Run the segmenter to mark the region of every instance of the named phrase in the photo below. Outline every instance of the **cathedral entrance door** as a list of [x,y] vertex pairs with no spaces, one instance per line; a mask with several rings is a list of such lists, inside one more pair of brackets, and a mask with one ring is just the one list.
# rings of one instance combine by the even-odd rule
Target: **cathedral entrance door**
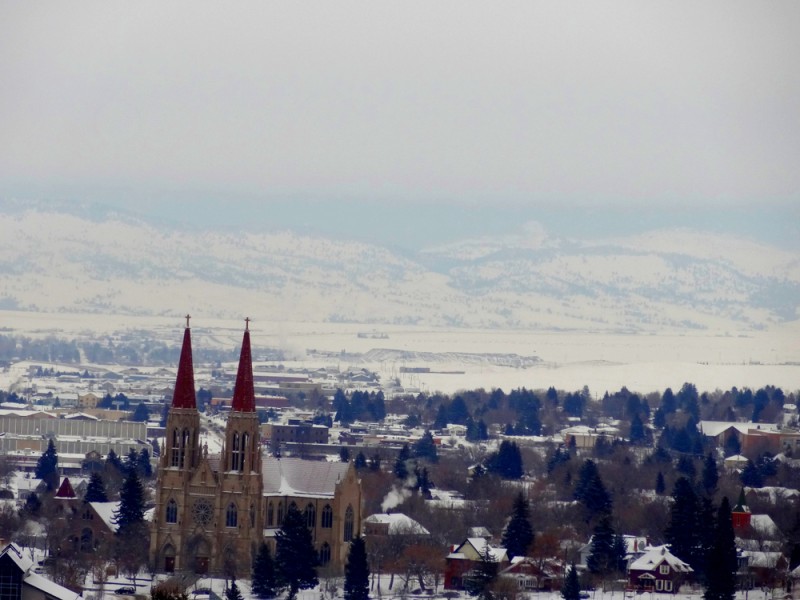
[[175,556],[166,556],[164,560],[164,571],[168,573],[173,573],[175,569]]
[[208,573],[209,557],[195,556],[195,574],[202,575]]

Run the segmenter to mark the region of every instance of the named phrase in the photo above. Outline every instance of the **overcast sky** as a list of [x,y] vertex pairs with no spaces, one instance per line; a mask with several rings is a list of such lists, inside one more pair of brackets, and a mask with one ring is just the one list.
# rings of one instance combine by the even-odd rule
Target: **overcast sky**
[[422,210],[476,221],[476,227],[500,207],[513,219],[565,220],[582,212],[639,215],[639,220],[689,222],[693,213],[745,223],[759,215],[778,224],[779,236],[800,237],[792,216],[800,216],[800,1],[743,2],[410,2],[125,2],[36,3],[0,1],[0,192],[4,197],[82,199],[197,220],[205,212],[220,219],[222,202],[231,205],[230,216],[254,211],[290,214],[293,201],[328,219],[337,206],[366,207],[375,220],[407,210]]

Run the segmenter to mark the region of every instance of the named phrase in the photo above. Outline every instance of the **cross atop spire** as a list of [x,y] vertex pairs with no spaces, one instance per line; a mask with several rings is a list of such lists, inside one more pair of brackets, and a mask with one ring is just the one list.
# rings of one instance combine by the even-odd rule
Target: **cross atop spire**
[[245,320],[246,326],[245,331],[249,331],[249,322],[252,320],[248,317],[246,317]]
[[196,400],[194,380],[190,329],[188,324],[190,318],[187,314],[187,326],[185,330],[172,403],[172,408],[196,408]]
[[185,316],[186,322],[186,328],[188,329],[190,326],[190,320],[191,316],[187,313]]
[[[252,360],[249,330],[246,328],[243,339],[240,356],[237,375],[232,402],[232,411],[247,412],[255,412],[255,398],[252,367]],[[249,325],[250,318],[246,318],[246,327]]]

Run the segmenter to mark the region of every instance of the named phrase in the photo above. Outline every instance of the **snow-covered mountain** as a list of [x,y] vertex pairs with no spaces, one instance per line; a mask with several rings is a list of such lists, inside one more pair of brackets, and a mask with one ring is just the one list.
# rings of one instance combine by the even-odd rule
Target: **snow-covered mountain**
[[550,238],[534,225],[518,236],[470,240],[429,248],[409,258],[375,245],[305,236],[290,232],[237,234],[167,228],[117,213],[92,214],[44,207],[8,210],[0,202],[0,309],[162,315],[194,314],[236,319],[245,313],[255,318],[476,327],[570,329],[610,331],[651,331],[673,329],[739,330],[765,327],[797,319],[800,294],[800,256],[745,240],[685,230],[656,231],[622,239],[588,242]]

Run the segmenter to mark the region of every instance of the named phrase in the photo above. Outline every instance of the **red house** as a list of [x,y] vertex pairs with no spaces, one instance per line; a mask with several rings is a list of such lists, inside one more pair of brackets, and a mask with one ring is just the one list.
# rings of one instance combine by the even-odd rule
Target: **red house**
[[648,591],[677,593],[681,585],[692,578],[693,570],[689,565],[669,552],[667,545],[648,548],[645,553],[630,564],[628,570],[628,581],[629,589],[637,591]]

